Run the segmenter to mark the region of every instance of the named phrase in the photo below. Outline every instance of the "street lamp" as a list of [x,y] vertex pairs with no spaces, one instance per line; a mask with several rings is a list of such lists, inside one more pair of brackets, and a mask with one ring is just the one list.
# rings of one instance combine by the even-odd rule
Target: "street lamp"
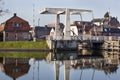
[[38,18],[38,26],[40,26],[40,18]]

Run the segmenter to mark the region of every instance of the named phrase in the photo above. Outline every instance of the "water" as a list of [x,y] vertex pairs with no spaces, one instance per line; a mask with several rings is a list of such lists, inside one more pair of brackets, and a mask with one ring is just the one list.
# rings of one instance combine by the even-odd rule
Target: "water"
[[[81,52],[59,52],[54,54],[49,52],[48,54],[41,57],[38,57],[43,53],[34,53],[34,57],[30,57],[32,53],[27,54],[27,53],[22,54],[24,56],[20,56],[21,54],[19,53],[11,54],[13,53],[0,53],[0,80],[120,80],[120,57],[118,51],[116,54],[114,51],[114,55],[109,52],[103,51],[105,52],[99,51],[93,51],[91,52],[82,50]],[[97,53],[100,52],[102,53]],[[15,56],[16,55],[18,56]]]

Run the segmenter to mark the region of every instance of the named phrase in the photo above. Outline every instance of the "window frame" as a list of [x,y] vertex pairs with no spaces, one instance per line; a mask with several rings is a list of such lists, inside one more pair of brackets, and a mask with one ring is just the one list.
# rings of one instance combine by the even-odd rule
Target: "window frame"
[[21,23],[17,22],[13,22],[13,27],[21,27],[23,25]]

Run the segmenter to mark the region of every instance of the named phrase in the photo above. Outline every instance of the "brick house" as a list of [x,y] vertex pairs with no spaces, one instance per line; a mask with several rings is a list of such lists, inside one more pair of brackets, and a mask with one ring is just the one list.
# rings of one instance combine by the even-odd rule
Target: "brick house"
[[30,27],[29,23],[23,19],[17,16],[15,12],[14,15],[14,16],[9,19],[5,22],[1,24],[0,28],[0,32],[2,35],[1,34],[2,38],[1,36],[2,39],[0,40],[7,41],[21,41],[30,40],[30,32],[29,34]]

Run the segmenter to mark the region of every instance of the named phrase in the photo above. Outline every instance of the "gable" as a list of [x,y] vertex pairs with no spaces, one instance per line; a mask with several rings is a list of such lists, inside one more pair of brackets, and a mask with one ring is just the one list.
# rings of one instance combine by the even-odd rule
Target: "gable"
[[109,24],[112,26],[115,26],[119,24],[119,21],[116,19],[118,18],[112,17],[110,21],[109,20]]
[[17,16],[13,16],[13,17],[7,20],[6,22],[14,22],[14,21],[22,23],[22,22],[26,22],[26,23],[28,22],[23,19]]
[[7,20],[5,25],[4,28],[5,31],[29,31],[30,29],[29,23],[25,20],[17,16],[16,15],[15,13],[14,16]]

